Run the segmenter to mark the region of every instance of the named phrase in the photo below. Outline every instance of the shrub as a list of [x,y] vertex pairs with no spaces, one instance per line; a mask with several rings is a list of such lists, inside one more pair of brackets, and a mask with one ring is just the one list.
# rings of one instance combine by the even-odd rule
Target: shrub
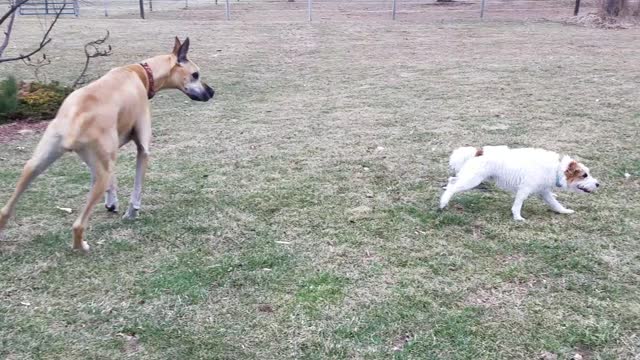
[[31,83],[27,91],[18,97],[18,107],[16,112],[23,118],[27,118],[37,120],[50,119],[54,117],[58,109],[66,97],[71,91],[71,89],[60,85],[58,82],[52,82],[48,84],[36,83]]
[[18,98],[17,100],[18,86],[15,77],[10,77],[0,82],[0,124],[7,122],[9,114],[15,112],[18,106]]
[[[65,98],[72,90],[69,88],[61,85],[57,82],[53,82],[46,84],[34,82],[35,83],[22,84],[18,87],[14,79],[8,79],[9,85],[3,84],[0,90],[0,123],[5,123],[14,120],[26,119],[31,120],[45,120],[52,119]],[[3,102],[5,97],[14,101],[14,105],[3,107]],[[5,88],[12,91],[12,98],[9,93]]]

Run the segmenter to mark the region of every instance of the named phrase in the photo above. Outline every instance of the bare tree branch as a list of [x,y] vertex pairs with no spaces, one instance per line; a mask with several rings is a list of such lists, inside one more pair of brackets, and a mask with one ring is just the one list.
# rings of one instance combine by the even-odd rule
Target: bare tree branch
[[13,27],[14,22],[16,13],[15,14],[15,10],[11,15],[11,17],[9,23],[5,32],[5,36],[2,45],[0,45],[0,59],[2,56],[3,52],[4,52],[8,45],[11,34]]
[[85,83],[84,78],[89,65],[90,59],[98,57],[106,56],[110,56],[112,49],[109,44],[107,50],[101,50],[99,46],[105,43],[108,38],[110,34],[107,29],[106,35],[102,38],[92,41],[86,44],[84,48],[86,59],[84,67],[79,76],[73,84],[72,88]]
[[25,65],[34,69],[34,73],[35,77],[38,82],[46,83],[47,79],[46,74],[42,73],[43,79],[40,78],[41,73],[41,69],[46,66],[51,64],[51,60],[45,56],[47,55],[43,53],[42,58],[34,61],[31,58],[23,59],[22,60]]
[[11,6],[7,13],[6,13],[1,17],[0,18],[0,25],[10,16],[21,6],[30,0],[19,0],[13,5],[11,5]]
[[[34,50],[25,55],[20,54],[20,55],[15,57],[9,58],[0,58],[0,63],[12,61],[21,60],[29,57],[35,54],[43,49],[46,45],[50,43],[52,39],[48,37],[49,35],[60,16],[62,12],[66,6],[66,2],[58,11],[44,35],[38,47]],[[18,6],[19,5],[15,5],[11,7],[10,12],[14,13]],[[27,2],[29,0],[20,0],[16,3],[21,5]],[[0,20],[0,24],[10,15],[6,14]],[[8,42],[7,38],[4,40]],[[4,35],[7,37],[9,35]]]

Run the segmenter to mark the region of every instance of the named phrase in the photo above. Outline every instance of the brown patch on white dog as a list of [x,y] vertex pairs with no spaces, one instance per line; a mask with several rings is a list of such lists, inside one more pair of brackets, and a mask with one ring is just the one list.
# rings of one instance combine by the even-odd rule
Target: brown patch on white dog
[[571,161],[564,173],[567,181],[567,183],[572,183],[578,180],[582,177],[584,172],[576,161]]

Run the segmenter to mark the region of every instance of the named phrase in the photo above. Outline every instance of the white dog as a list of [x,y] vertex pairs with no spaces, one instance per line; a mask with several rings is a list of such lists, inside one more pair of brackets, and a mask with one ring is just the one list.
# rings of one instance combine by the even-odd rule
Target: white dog
[[535,148],[507,149],[501,147],[488,151],[476,151],[472,157],[468,158],[469,150],[456,149],[452,154],[449,165],[462,163],[455,177],[450,178],[447,187],[440,200],[440,208],[444,209],[454,194],[474,188],[486,180],[493,180],[499,188],[515,193],[515,200],[512,207],[512,213],[515,220],[525,220],[521,215],[521,209],[524,201],[532,194],[537,194],[556,212],[566,214],[575,212],[566,208],[558,202],[552,192],[554,188],[573,190],[578,192],[591,193],[599,186],[598,180],[592,177],[587,167],[567,156],[561,156],[554,152]]

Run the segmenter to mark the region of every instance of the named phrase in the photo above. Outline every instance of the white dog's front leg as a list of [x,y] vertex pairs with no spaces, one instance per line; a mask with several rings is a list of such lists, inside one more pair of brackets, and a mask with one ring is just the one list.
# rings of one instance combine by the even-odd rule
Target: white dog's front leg
[[551,191],[547,191],[541,194],[541,195],[546,204],[548,204],[552,210],[558,213],[565,214],[569,214],[574,213],[574,211],[570,209],[565,208],[563,205],[558,202],[554,195]]
[[515,200],[512,207],[512,212],[514,220],[519,221],[525,221],[525,220],[521,215],[521,211],[524,201],[529,196],[530,192],[526,190],[521,189],[516,193]]

